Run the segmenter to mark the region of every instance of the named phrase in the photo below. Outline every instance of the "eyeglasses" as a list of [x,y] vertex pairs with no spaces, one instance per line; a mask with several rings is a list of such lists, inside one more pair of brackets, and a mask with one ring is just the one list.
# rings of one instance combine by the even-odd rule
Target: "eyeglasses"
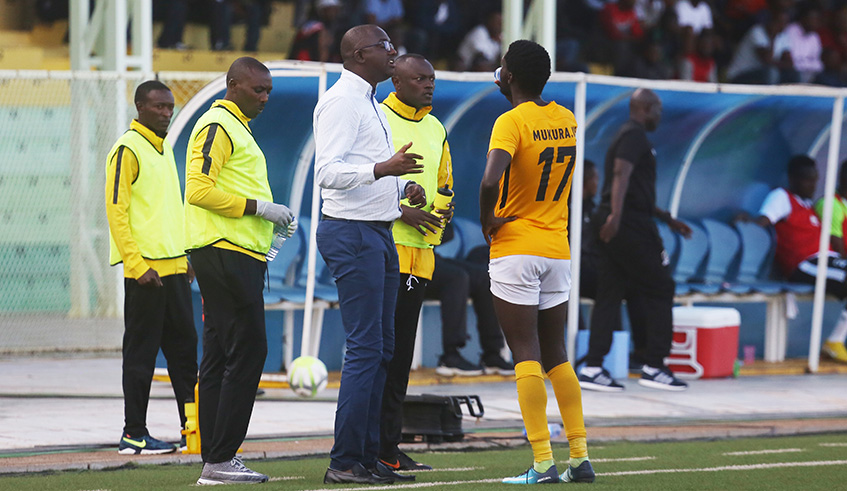
[[357,49],[357,51],[366,49],[367,48],[378,46],[382,46],[385,50],[387,52],[389,52],[395,49],[394,45],[390,41],[384,40],[383,41],[362,47]]

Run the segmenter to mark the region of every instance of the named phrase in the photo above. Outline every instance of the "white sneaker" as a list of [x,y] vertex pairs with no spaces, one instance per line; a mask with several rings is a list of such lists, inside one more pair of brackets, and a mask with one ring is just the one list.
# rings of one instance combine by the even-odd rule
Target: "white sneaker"
[[199,485],[238,484],[263,483],[268,481],[268,476],[254,471],[246,467],[240,457],[233,457],[230,461],[218,463],[205,463],[197,483]]

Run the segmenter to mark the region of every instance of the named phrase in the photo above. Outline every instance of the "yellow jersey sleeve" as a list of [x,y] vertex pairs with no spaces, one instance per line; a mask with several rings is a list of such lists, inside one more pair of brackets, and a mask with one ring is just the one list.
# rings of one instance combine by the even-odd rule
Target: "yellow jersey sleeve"
[[129,218],[129,209],[132,184],[138,176],[139,166],[135,155],[129,148],[122,146],[115,153],[107,169],[106,187],[105,191],[106,203],[106,211],[110,233],[120,254],[124,266],[125,276],[136,279],[140,278],[149,268],[144,260],[133,236]]
[[494,149],[500,149],[506,151],[514,158],[520,141],[520,134],[519,129],[514,119],[511,110],[497,118],[493,127],[489,147],[489,152]]
[[221,125],[213,123],[201,130],[191,144],[192,148],[190,161],[187,165],[186,190],[186,202],[229,218],[238,218],[243,216],[246,204],[246,198],[230,194],[215,187],[218,175],[228,160],[233,151],[232,142]]

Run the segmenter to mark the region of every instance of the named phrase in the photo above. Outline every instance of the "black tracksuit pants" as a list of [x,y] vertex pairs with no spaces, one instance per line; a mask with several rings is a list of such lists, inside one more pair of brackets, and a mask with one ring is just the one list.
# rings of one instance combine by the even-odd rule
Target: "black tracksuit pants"
[[183,429],[186,421],[184,407],[185,401],[194,399],[194,388],[197,378],[197,336],[194,325],[190,289],[186,273],[161,277],[163,287],[142,287],[136,279],[125,278],[125,330],[123,338],[122,382],[124,397],[125,424],[123,432],[133,437],[147,436],[146,418],[152,379],[158,352],[161,347],[167,362],[168,370],[177,403],[180,421]]
[[201,450],[203,462],[216,463],[228,461],[235,456],[246,435],[267,353],[263,292],[266,263],[239,252],[207,246],[191,252],[191,260],[194,267],[204,303],[203,355],[200,363],[199,384],[199,423],[201,435]]
[[408,274],[401,274],[394,319],[395,335],[394,355],[389,363],[381,407],[379,459],[391,463],[396,462],[399,451],[398,445],[402,436],[402,404],[405,399],[413,355],[419,316],[427,284],[429,280],[412,276]]
[[477,326],[483,359],[487,356],[500,356],[500,351],[504,345],[504,339],[494,310],[487,265],[466,261],[458,261],[436,255],[435,269],[431,280],[426,290],[426,298],[440,300],[441,306],[443,355],[459,354],[459,349],[465,346],[469,337],[467,333],[467,299],[471,299],[477,318]]
[[[608,244],[597,240],[597,253],[598,281],[595,303],[592,315],[589,349],[586,359],[586,366],[602,366],[603,359],[610,350],[613,330],[620,329],[622,300],[626,299],[636,349],[643,345],[643,353],[635,353],[645,363],[654,367],[664,367],[664,358],[669,355],[672,338],[672,310],[675,285],[666,264],[663,244],[651,215],[646,213],[624,213],[618,233]],[[599,230],[608,214],[595,214],[595,230]]]

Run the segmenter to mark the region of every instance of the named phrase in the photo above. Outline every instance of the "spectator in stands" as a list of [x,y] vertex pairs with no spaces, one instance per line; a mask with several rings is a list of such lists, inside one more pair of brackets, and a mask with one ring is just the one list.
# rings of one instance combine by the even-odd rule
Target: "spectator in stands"
[[655,152],[646,132],[655,130],[661,118],[661,102],[657,95],[648,89],[636,89],[630,100],[630,119],[619,130],[606,154],[604,183],[599,207],[592,221],[597,234],[598,288],[591,323],[591,333],[586,364],[579,372],[580,385],[585,389],[615,392],[624,390],[601,365],[611,346],[612,332],[621,325],[621,304],[625,297],[634,332],[644,333],[646,344],[640,384],[652,388],[676,391],[687,389],[687,384],[677,379],[664,362],[670,351],[672,336],[672,310],[675,285],[668,269],[668,259],[653,218],[659,217],[675,231],[686,236],[692,234],[689,227],[656,207],[656,163]]
[[665,10],[666,6],[665,0],[636,0],[634,8],[635,8],[636,15],[643,29],[647,31],[658,25]]
[[162,2],[164,5],[163,28],[157,43],[159,48],[170,49],[186,49],[187,47],[182,41],[184,28],[186,23],[189,7],[189,3],[196,3],[192,0],[174,0],[166,2]]
[[192,399],[197,378],[196,335],[193,317],[190,286],[195,276],[185,254],[182,198],[172,149],[165,138],[173,114],[174,98],[169,88],[159,81],[146,81],[135,90],[135,104],[138,116],[114,145],[107,158],[105,198],[110,235],[110,265],[123,264],[125,298],[122,376],[125,423],[119,445],[120,454],[160,454],[176,452],[176,446],[149,436],[146,420],[151,385],[157,354],[161,348],[166,358],[182,428],[186,422],[184,403]]
[[[847,4],[843,4],[828,16],[828,22],[818,31],[823,50],[830,49],[836,51],[839,55],[841,61],[847,60]],[[822,51],[822,61],[825,65],[824,55]]]
[[556,70],[575,72],[581,71],[587,73],[590,69],[583,63],[582,54],[584,44],[589,40],[596,18],[596,12],[592,10],[581,0],[557,0],[556,37]]
[[764,24],[756,24],[748,31],[737,46],[736,51],[727,70],[727,77],[732,83],[765,84],[792,83],[799,79],[791,57],[790,42],[784,31],[788,20],[788,13],[773,10],[770,16]]
[[[788,161],[788,187],[774,189],[766,197],[754,222],[763,227],[773,227],[776,232],[776,250],[775,261],[782,274],[792,282],[815,284],[819,250],[821,224],[813,208],[813,199],[819,176],[815,161],[806,155],[795,155]],[[827,259],[827,275],[826,290],[840,299],[847,299],[847,259],[831,251]],[[837,361],[847,364],[847,349],[844,344],[847,334],[847,309],[841,315],[822,348],[822,352]],[[836,204],[842,205],[842,193],[847,191],[843,164]],[[748,219],[743,214],[738,219]],[[843,221],[836,228],[842,229]]]
[[407,32],[406,39],[406,47],[409,52],[423,54],[431,59],[441,59],[455,52],[456,48],[461,40],[463,32],[463,20],[456,0],[420,0],[410,3],[408,11],[411,26]]
[[823,70],[821,58],[822,47],[820,38],[817,32],[820,26],[821,12],[817,5],[810,2],[800,6],[796,22],[792,23],[786,27],[785,32],[789,42],[790,50],[795,69],[799,72],[801,82],[809,82],[813,80],[816,74]]
[[697,37],[693,47],[688,47],[686,54],[680,63],[679,74],[679,79],[703,82],[717,82],[717,65],[713,55],[714,48],[712,31],[707,29],[701,32],[699,36]]
[[305,61],[340,62],[340,22],[339,16],[342,6],[341,0],[316,0],[314,8],[306,21],[299,26],[288,58]]
[[262,20],[267,18],[266,12],[269,7],[269,0],[213,0],[212,4],[210,28],[210,41],[212,50],[218,51],[234,49],[230,39],[230,30],[235,18],[243,20],[247,27],[243,51],[253,52],[257,51]]
[[845,76],[845,68],[842,62],[842,58],[838,51],[828,48],[824,48],[821,55],[824,69],[814,77],[813,83],[834,87],[843,87],[847,86],[847,76]]
[[[488,247],[473,252],[483,258],[482,262],[459,258],[452,259],[435,254],[435,271],[426,291],[426,298],[439,300],[441,305],[442,335],[442,352],[435,372],[443,376],[471,376],[487,374],[514,375],[514,366],[502,357],[501,352],[504,346],[504,339],[495,313],[492,299],[487,265],[488,255]],[[469,298],[472,302],[477,320],[476,324],[482,353],[478,364],[471,362],[462,356],[460,351],[466,344],[469,337],[467,333],[467,302]]]
[[713,29],[713,20],[711,6],[704,0],[677,0],[674,8],[676,12],[678,23],[680,27],[691,27],[692,32],[696,37],[703,29]]
[[400,54],[404,53],[405,37],[405,31],[403,23],[405,12],[402,0],[363,0],[364,6],[364,19],[365,23],[379,26],[387,33],[397,47]]
[[461,70],[493,71],[499,65],[501,46],[502,22],[502,15],[499,11],[493,10],[486,15],[484,24],[477,25],[463,39],[458,49],[458,57],[456,69]]
[[635,0],[619,0],[615,3],[607,3],[601,14],[601,20],[606,39],[606,49],[612,53],[611,57],[614,67],[615,74],[620,75],[631,71],[632,61],[635,57],[636,45],[644,36],[644,32],[634,9]]
[[670,63],[665,59],[664,52],[660,43],[656,41],[650,41],[645,44],[642,55],[635,60],[634,65],[631,72],[624,72],[618,75],[631,76],[638,78],[657,80],[663,80],[673,78],[674,71]]

